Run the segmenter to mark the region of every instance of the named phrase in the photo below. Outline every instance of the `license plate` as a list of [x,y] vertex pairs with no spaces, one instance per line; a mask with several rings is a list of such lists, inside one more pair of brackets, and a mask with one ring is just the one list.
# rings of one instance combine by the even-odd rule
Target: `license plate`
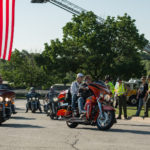
[[68,103],[60,103],[60,106],[68,106]]

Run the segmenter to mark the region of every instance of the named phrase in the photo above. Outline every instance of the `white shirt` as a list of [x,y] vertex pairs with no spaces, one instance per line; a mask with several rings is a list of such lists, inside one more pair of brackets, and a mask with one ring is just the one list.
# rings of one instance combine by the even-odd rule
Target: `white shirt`
[[71,86],[70,91],[72,95],[77,94],[78,94],[78,90],[79,90],[80,83],[77,82],[77,81],[73,81],[75,82],[72,82]]

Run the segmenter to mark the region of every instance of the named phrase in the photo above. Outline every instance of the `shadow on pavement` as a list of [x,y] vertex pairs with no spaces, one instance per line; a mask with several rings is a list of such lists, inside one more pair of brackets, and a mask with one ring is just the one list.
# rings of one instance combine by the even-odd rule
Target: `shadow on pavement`
[[2,124],[0,127],[4,127],[15,128],[43,128],[45,127],[35,125],[23,124]]
[[11,119],[22,120],[35,120],[35,118],[28,118],[16,116],[12,117],[11,118]]
[[16,108],[16,110],[25,110],[25,108]]
[[111,129],[107,131],[110,132],[115,132],[128,133],[138,134],[145,135],[150,135],[150,131],[144,131],[138,130],[134,130],[120,129]]
[[87,128],[83,127],[79,127],[75,129],[77,129],[91,130],[95,131],[108,132],[120,133],[118,132],[123,133],[130,133],[137,134],[146,135],[150,135],[150,131],[146,131],[134,130],[120,129],[114,129],[112,128],[108,130],[104,131],[99,130],[96,128]]
[[142,125],[144,124],[140,125],[142,124],[137,125],[133,124],[115,124],[118,125],[127,126],[131,126],[144,127],[150,127],[150,125]]

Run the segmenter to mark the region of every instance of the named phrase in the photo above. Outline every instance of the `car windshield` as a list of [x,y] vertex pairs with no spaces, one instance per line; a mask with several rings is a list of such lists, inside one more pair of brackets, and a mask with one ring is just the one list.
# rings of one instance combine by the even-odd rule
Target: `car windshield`
[[11,87],[9,85],[5,84],[0,84],[0,89],[4,89],[11,90]]

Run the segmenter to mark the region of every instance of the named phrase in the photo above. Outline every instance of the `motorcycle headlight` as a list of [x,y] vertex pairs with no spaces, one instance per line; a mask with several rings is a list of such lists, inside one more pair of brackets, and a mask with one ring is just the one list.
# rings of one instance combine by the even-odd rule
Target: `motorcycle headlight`
[[110,101],[111,98],[110,95],[106,94],[104,97],[104,100],[109,101]]
[[3,97],[0,97],[0,102],[3,102]]
[[6,103],[7,102],[11,100],[9,98],[5,98]]
[[58,100],[57,96],[56,98],[55,96],[53,99],[54,102],[57,102]]
[[37,97],[32,97],[32,101],[33,99],[35,102],[36,98]]

